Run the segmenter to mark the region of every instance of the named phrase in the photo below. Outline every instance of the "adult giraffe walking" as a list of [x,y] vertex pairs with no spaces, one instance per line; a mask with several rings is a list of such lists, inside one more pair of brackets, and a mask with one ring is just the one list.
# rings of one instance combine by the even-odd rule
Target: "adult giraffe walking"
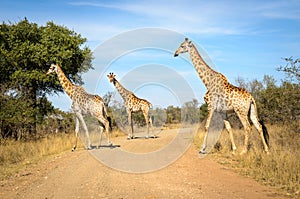
[[[245,130],[244,147],[241,154],[248,152],[248,145],[249,135],[251,131],[251,125],[250,127],[249,117],[259,133],[266,153],[269,153],[269,146],[268,142],[269,136],[267,130],[262,121],[258,119],[257,109],[255,101],[252,95],[246,90],[242,88],[237,87],[229,83],[224,75],[220,73],[215,71],[208,66],[199,53],[196,48],[194,44],[186,38],[180,46],[175,52],[174,57],[178,56],[179,54],[189,52],[192,62],[199,76],[208,90],[204,98],[208,105],[208,116],[205,127],[206,127],[206,133],[202,151],[205,150],[206,144],[205,146],[207,135],[208,129],[210,125],[212,114],[214,110],[229,111],[234,111],[238,116]],[[225,118],[224,123],[226,128],[230,136],[232,147],[233,152],[237,149],[233,138],[230,123]]]
[[[134,133],[132,118],[132,113],[135,112],[142,111],[143,114],[146,122],[147,128],[147,134],[146,138],[149,138],[149,122],[152,128],[152,120],[149,116],[149,112],[151,105],[151,103],[144,99],[139,98],[135,96],[133,92],[129,91],[122,86],[116,79],[115,76],[117,76],[113,73],[109,73],[108,77],[110,82],[114,85],[123,99],[125,108],[128,115],[128,122],[131,127],[131,133],[128,133],[128,139],[130,139],[135,138]],[[156,137],[155,134],[154,137]]]
[[72,108],[76,116],[76,125],[75,130],[76,136],[76,140],[72,150],[73,151],[76,149],[79,129],[79,122],[81,122],[86,134],[88,140],[88,144],[87,149],[91,149],[92,148],[89,134],[88,129],[83,118],[82,114],[90,114],[95,117],[96,117],[100,125],[100,139],[99,146],[101,146],[101,142],[103,130],[105,128],[107,139],[107,144],[111,145],[109,132],[110,126],[110,119],[107,113],[107,109],[103,100],[100,96],[87,93],[83,87],[76,85],[72,84],[66,76],[59,65],[51,64],[47,74],[56,73],[61,84],[63,88],[72,101]]

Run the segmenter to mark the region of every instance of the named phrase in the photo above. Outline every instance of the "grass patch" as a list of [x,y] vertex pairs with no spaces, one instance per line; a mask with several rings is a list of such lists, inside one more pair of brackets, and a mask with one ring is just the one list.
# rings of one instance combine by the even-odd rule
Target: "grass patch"
[[[235,142],[238,148],[236,155],[232,155],[230,149],[231,145],[228,134],[225,130],[222,133],[219,141],[218,148],[212,151],[211,156],[214,159],[219,163],[235,170],[242,174],[253,178],[263,184],[275,187],[286,193],[288,195],[295,197],[299,197],[300,185],[299,183],[300,179],[300,141],[299,132],[294,130],[300,128],[289,128],[291,126],[267,125],[270,136],[270,155],[267,155],[264,151],[260,138],[256,130],[253,128],[251,137],[250,138],[250,149],[248,153],[244,155],[239,155],[239,153],[242,149],[244,137],[244,133],[243,129],[239,130],[233,130]],[[204,134],[202,129],[195,138],[194,142],[199,148],[202,143]]]
[[[23,141],[7,140],[0,145],[0,180],[4,179],[17,174],[23,169],[31,165],[39,162],[50,156],[62,153],[62,152],[71,151],[72,148],[75,142],[75,133],[71,133],[67,134],[63,133],[59,133],[57,134],[49,134],[48,136],[34,140]],[[91,129],[90,136],[93,145],[97,146],[99,143],[99,130],[95,125],[95,129]],[[81,148],[85,148],[87,142],[85,134],[81,129],[80,133],[80,138],[78,138],[77,147],[76,151]],[[123,132],[118,129],[111,131],[111,137],[126,136]],[[106,136],[103,132],[102,144],[106,144]]]
[[3,179],[15,174],[20,170],[31,164],[34,164],[46,157],[51,155],[58,154],[67,150],[71,150],[73,143],[74,145],[75,137],[76,136],[68,134],[59,134],[55,135],[50,135],[44,138],[39,139],[34,141],[33,140],[29,141],[21,141],[7,140],[4,144],[0,145],[0,179]]

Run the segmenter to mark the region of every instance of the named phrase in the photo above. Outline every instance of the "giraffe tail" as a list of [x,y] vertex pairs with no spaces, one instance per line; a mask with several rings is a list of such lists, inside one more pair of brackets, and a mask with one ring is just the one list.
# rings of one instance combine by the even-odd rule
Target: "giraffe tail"
[[[153,115],[149,115],[149,121],[152,126],[154,121],[154,116]],[[153,110],[153,106],[150,102],[149,104],[150,110]]]
[[112,120],[110,116],[108,115],[107,110],[105,106],[103,106],[103,109],[104,117],[108,120],[109,124],[109,129],[112,130]]
[[[268,131],[262,120],[258,118],[258,115],[257,117],[258,121],[262,127],[263,135],[265,141],[269,149],[269,136]],[[249,113],[251,110],[251,109],[255,110],[257,116],[257,108],[254,98],[252,98],[250,109]]]
[[267,129],[262,120],[259,120],[259,124],[260,123],[262,127],[263,133],[264,138],[267,145],[269,148],[269,135]]
[[152,115],[150,116],[149,117],[149,121],[152,126],[154,121],[154,116]]
[[112,129],[112,121],[110,116],[107,116],[107,119],[109,123],[109,127],[111,131]]

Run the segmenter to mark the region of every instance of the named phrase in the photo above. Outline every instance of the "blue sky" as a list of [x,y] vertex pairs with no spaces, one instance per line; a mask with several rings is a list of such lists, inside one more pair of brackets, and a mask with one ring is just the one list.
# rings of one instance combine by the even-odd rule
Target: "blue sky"
[[[163,1],[159,0],[149,1],[77,1],[73,0],[35,1],[23,1],[19,0],[9,1],[0,0],[0,21],[16,23],[26,17],[29,21],[44,25],[49,21],[62,25],[79,33],[88,40],[86,44],[94,51],[95,55],[94,65],[95,69],[83,75],[85,83],[84,87],[91,93],[97,93],[102,96],[109,91],[115,91],[114,87],[109,83],[106,75],[109,71],[116,73],[119,80],[127,87],[136,92],[139,97],[146,98],[156,106],[180,105],[186,100],[195,98],[201,103],[206,90],[190,62],[188,55],[184,55],[174,59],[173,53],[186,36],[191,39],[197,46],[209,64],[216,70],[224,74],[233,85],[237,77],[241,77],[247,80],[262,79],[264,75],[272,75],[279,81],[284,78],[284,74],[275,70],[278,66],[286,64],[281,58],[288,57],[300,58],[300,0],[244,1],[233,0],[229,1],[195,1]],[[61,94],[57,96],[51,96],[54,105],[64,110],[69,110],[71,102],[66,95]],[[171,80],[175,80],[175,84],[170,84]]]

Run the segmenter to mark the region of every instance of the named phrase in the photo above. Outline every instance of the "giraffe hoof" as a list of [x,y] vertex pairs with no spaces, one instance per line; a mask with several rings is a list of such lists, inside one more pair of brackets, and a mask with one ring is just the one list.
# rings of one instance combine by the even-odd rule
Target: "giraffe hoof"
[[270,155],[270,152],[268,151],[265,152],[267,153],[265,154]]
[[233,155],[237,154],[234,152],[236,152],[236,148],[233,148],[231,154],[232,152],[232,156]]
[[243,155],[247,153],[247,152],[248,151],[244,150],[240,152],[240,155]]
[[116,148],[115,147],[112,142],[109,146],[110,149]]
[[206,151],[202,149],[202,150],[199,151],[199,154],[207,154],[207,152]]
[[87,150],[92,150],[92,148],[93,147],[89,146],[88,145]]
[[76,148],[76,146],[73,146],[71,151],[74,152]]

